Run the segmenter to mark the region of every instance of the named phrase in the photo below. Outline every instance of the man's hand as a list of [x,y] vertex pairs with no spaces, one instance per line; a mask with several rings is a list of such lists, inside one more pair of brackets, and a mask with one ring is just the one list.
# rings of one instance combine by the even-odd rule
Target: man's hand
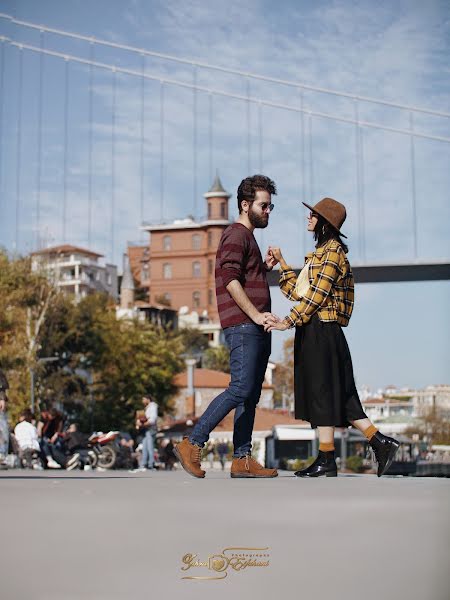
[[0,400],[0,412],[5,412],[7,407],[7,400],[3,398],[1,399]]
[[279,320],[279,318],[275,315],[269,312],[264,312],[260,313],[256,313],[258,314],[252,319],[256,324],[266,326],[266,324],[270,322],[271,323],[280,321]]
[[271,246],[269,246],[268,250],[267,250],[264,262],[265,262],[266,267],[268,270],[272,270],[274,266],[278,263],[278,261],[273,255],[271,251]]

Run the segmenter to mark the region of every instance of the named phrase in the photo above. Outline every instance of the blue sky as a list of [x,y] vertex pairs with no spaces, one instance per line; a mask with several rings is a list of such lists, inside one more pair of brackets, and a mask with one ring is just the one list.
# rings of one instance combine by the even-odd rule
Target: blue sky
[[[305,232],[305,213],[299,200],[314,202],[329,194],[346,204],[349,216],[343,229],[349,236],[350,262],[387,262],[449,258],[449,143],[415,138],[415,181],[411,177],[411,148],[409,135],[364,128],[362,172],[357,180],[355,125],[314,117],[309,149],[309,118],[304,118],[305,148],[302,144],[300,114],[198,91],[164,84],[164,160],[161,180],[161,77],[192,83],[195,72],[188,65],[95,45],[92,56],[100,62],[145,72],[157,78],[142,85],[137,77],[115,74],[115,111],[112,107],[113,76],[111,71],[93,70],[91,130],[89,126],[89,67],[55,58],[22,51],[22,92],[20,96],[19,49],[4,44],[1,115],[0,244],[25,253],[37,246],[37,208],[40,216],[40,243],[61,243],[65,224],[65,241],[86,246],[88,238],[89,135],[92,139],[91,177],[92,246],[118,264],[127,242],[142,239],[139,222],[205,214],[202,193],[208,189],[217,168],[225,187],[234,194],[241,179],[249,173],[262,171],[276,180],[279,192],[269,228],[256,236],[263,249],[269,243],[281,245],[290,263],[300,264],[302,254],[312,246]],[[200,62],[407,105],[449,112],[449,2],[291,1],[115,1],[3,0],[0,10],[18,19]],[[352,352],[357,382],[376,388],[389,384],[417,386],[449,382],[449,282],[358,285],[354,317],[346,332]],[[197,82],[203,87],[291,106],[300,106],[299,90],[277,84],[246,78],[198,67]],[[0,33],[23,43],[89,59],[90,44],[21,27],[0,18]],[[355,109],[353,100],[305,90],[303,100],[305,109],[353,118]],[[358,102],[360,119],[408,130],[410,111]],[[414,113],[414,126],[423,133],[450,138],[450,119]],[[272,293],[275,311],[284,315],[290,307],[275,288]],[[414,254],[412,186],[416,184],[417,258]],[[279,358],[285,334],[274,334],[274,359]],[[39,112],[39,85],[42,65],[42,117]],[[358,198],[358,184],[362,185],[363,213]]]

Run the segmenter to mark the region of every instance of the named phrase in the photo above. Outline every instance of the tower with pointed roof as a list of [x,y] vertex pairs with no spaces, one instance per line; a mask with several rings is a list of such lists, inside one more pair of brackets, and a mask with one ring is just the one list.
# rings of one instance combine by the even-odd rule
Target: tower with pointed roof
[[209,191],[204,194],[204,197],[207,201],[207,220],[228,220],[228,201],[231,196],[223,187],[223,186],[217,172],[214,181]]

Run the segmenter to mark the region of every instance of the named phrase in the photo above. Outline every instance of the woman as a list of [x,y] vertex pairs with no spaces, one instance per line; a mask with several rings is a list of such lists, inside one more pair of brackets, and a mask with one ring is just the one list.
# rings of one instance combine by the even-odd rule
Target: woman
[[295,417],[310,422],[313,428],[318,428],[319,438],[319,454],[311,466],[294,474],[299,477],[337,476],[334,448],[334,428],[352,425],[364,434],[373,450],[378,464],[378,476],[382,475],[389,467],[399,446],[397,441],[381,434],[364,413],[355,385],[350,353],[342,328],[348,325],[352,313],[354,301],[354,283],[353,274],[346,255],[349,250],[340,237],[347,237],[339,231],[346,217],[345,206],[331,198],[324,198],[313,207],[303,203],[310,211],[307,230],[315,235],[316,250],[306,256],[305,266],[298,277],[285,261],[279,248],[271,248],[272,256],[280,262],[281,272],[279,286],[288,299],[299,302],[282,321],[269,320],[266,330],[284,330],[295,327],[294,366],[295,404]]

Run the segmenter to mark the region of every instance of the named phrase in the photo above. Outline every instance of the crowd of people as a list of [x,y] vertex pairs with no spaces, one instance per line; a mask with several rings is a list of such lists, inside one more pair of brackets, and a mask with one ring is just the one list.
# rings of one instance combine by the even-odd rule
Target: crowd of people
[[[0,369],[0,469],[15,467],[39,470],[50,469],[102,469],[101,463],[98,459],[102,451],[102,444],[113,446],[115,459],[109,468],[125,468],[135,472],[157,469],[172,470],[176,468],[177,459],[174,453],[175,440],[159,433],[157,428],[158,406],[152,396],[146,394],[141,401],[145,410],[136,412],[135,430],[130,433],[124,431],[105,434],[97,432],[90,435],[81,431],[76,423],[55,407],[43,408],[37,418],[29,408],[22,411],[16,424],[10,427],[7,420],[8,394],[8,381]],[[216,458],[224,469],[226,457],[229,451],[229,446],[224,440],[214,444],[210,442],[204,452],[213,468]]]

